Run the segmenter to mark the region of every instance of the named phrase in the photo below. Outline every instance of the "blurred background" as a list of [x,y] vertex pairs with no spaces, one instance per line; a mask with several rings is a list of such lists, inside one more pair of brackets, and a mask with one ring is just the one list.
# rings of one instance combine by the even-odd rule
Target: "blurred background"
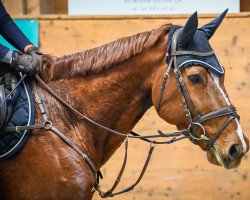
[[[199,25],[203,25],[213,19],[226,8],[230,8],[230,12],[212,39],[211,43],[226,70],[225,86],[231,100],[236,107],[241,117],[241,124],[246,136],[250,138],[250,89],[250,5],[250,0],[224,0],[218,1],[198,0],[90,0],[3,0],[8,11],[21,27],[28,20],[33,26],[28,28],[26,24],[23,29],[28,35],[32,32],[31,36],[37,43],[43,52],[59,56],[89,49],[112,41],[125,36],[152,29],[168,22],[184,25],[190,13],[199,10]],[[134,199],[155,200],[169,199],[174,200],[199,200],[229,199],[250,200],[250,161],[249,154],[242,160],[242,164],[237,169],[227,170],[213,165],[208,162],[205,153],[188,141],[182,141],[171,145],[157,146],[148,169],[141,183],[133,191],[112,199],[136,200]],[[125,173],[118,190],[130,185],[137,179],[147,155],[148,145],[136,140],[130,140],[128,163]],[[134,129],[145,134],[156,133],[158,129],[168,132],[176,128],[167,124],[158,117],[154,109],[150,109]],[[102,184],[104,190],[109,189],[120,170],[124,153],[123,144],[115,154],[102,169],[104,177]],[[93,199],[102,199],[96,195]]]

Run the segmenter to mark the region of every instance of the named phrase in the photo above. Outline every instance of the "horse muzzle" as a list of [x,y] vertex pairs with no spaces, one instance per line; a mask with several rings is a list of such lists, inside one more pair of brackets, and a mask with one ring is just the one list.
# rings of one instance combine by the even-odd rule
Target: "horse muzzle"
[[226,150],[224,154],[217,148],[216,144],[207,151],[207,157],[210,163],[211,162],[213,164],[222,166],[227,169],[230,169],[235,168],[239,166],[241,162],[241,160],[244,155],[242,148],[240,144],[235,143],[230,145],[229,146]]

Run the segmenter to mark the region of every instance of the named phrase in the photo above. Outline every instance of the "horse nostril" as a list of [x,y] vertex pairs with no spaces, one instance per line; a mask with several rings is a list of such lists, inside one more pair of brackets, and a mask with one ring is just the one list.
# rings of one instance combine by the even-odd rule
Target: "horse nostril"
[[229,148],[228,157],[233,160],[235,160],[240,154],[240,145],[239,144],[235,144],[233,145]]

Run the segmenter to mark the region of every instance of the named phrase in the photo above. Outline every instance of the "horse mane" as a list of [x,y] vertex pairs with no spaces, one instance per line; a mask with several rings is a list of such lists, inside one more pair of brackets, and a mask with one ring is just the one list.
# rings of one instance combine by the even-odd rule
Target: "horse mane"
[[96,73],[100,72],[106,69],[111,68],[119,63],[123,62],[132,57],[155,45],[159,39],[163,36],[168,32],[172,25],[173,24],[168,23],[159,27],[159,28],[137,34],[132,36],[124,37],[110,43],[91,49],[85,51],[59,57],[54,57],[50,55],[44,55],[41,64],[41,76],[44,81],[56,80],[68,78],[72,78],[78,76],[85,76],[89,74]]

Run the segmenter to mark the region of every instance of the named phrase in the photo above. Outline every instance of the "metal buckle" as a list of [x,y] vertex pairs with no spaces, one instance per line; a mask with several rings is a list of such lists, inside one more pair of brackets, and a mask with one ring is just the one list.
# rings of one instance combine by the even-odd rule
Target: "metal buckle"
[[[191,110],[187,109],[185,115],[186,117],[190,117],[191,115],[190,111]],[[194,123],[196,123],[195,121]],[[190,123],[190,125],[191,125],[191,124]]]
[[19,129],[20,126],[16,126],[15,128],[17,133],[21,133],[21,131]]
[[[192,122],[189,126],[188,128],[189,134],[192,139],[200,141],[198,140],[208,140],[210,139],[206,137],[206,133],[205,129],[203,125],[197,122]],[[192,135],[191,132],[192,127],[195,127],[193,126],[197,126],[201,128],[203,133],[201,135],[199,138]]]
[[107,197],[107,193],[103,191],[102,190],[99,184],[95,186],[94,186],[91,191],[93,194],[96,190],[101,198],[106,198]]
[[44,129],[48,129],[47,130],[52,128],[52,122],[48,120],[49,121],[46,121],[43,123],[44,127]]

